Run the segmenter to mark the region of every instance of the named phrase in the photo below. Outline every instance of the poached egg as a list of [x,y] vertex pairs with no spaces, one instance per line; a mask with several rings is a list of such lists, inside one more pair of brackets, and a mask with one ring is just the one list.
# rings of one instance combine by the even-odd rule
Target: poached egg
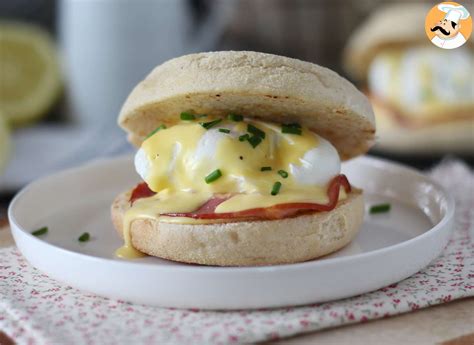
[[[337,151],[327,140],[304,128],[300,135],[282,133],[280,126],[258,121],[244,121],[240,122],[224,121],[207,130],[197,122],[182,122],[172,127],[159,131],[145,141],[137,152],[134,161],[136,171],[154,192],[166,190],[173,192],[189,192],[193,193],[205,191],[212,193],[255,194],[269,195],[273,184],[277,181],[282,182],[282,192],[302,192],[308,189],[325,187],[332,178],[340,174],[341,164]],[[246,135],[249,124],[265,133],[265,138],[255,148],[246,141],[238,139]],[[217,169],[223,175],[213,183],[206,183],[205,177]]]
[[474,96],[474,56],[468,47],[464,47],[452,50],[445,50],[432,46],[414,47],[403,50],[395,49],[382,51],[375,57],[369,68],[368,77],[368,85],[371,91],[380,99],[387,100],[400,107],[408,109],[434,104],[457,105],[467,103],[471,103]]

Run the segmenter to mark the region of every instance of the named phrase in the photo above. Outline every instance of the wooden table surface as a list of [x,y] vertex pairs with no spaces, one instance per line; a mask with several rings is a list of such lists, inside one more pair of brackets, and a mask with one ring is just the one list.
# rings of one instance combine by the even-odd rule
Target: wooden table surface
[[[310,333],[266,344],[289,344],[294,345],[311,344],[338,345],[342,344],[359,345],[394,345],[405,344],[428,345],[474,345],[474,298],[467,298],[405,314],[384,319],[330,329],[318,332]],[[14,244],[6,219],[0,219],[0,248]],[[7,345],[14,344],[13,340],[0,331],[0,345]]]

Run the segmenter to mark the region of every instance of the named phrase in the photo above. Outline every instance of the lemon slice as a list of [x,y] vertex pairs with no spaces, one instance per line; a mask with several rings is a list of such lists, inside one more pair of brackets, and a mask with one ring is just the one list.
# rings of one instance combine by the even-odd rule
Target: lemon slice
[[61,82],[59,71],[59,66],[56,54],[56,50],[50,36],[41,28],[27,24],[5,21],[0,21],[0,106],[6,119],[13,125],[20,125],[34,120],[46,113],[60,94]]
[[3,169],[6,165],[8,159],[10,148],[10,132],[6,122],[4,118],[3,117],[2,113],[0,113],[0,176],[3,170]]

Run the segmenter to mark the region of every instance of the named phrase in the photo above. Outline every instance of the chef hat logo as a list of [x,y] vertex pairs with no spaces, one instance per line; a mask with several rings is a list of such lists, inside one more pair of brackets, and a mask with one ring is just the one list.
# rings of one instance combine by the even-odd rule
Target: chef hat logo
[[455,2],[442,2],[432,8],[428,13],[425,20],[425,32],[432,43],[438,47],[445,49],[454,49],[464,45],[471,35],[472,29],[472,18],[468,10],[462,5]]
[[456,6],[448,3],[442,3],[438,5],[438,9],[441,11],[446,13],[444,19],[455,22],[457,24],[458,24],[460,19],[467,19],[470,15],[469,13],[464,6],[460,5]]

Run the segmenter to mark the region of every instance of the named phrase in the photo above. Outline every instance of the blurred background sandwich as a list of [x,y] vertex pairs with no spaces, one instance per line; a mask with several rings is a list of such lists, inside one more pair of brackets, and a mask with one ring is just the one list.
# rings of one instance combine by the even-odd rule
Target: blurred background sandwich
[[454,153],[470,156],[474,155],[474,46],[472,38],[459,48],[453,49],[441,49],[430,42],[422,28],[431,5],[413,2],[383,6],[376,10],[360,25],[349,39],[344,54],[344,65],[348,73],[362,85],[370,98],[376,114],[379,133],[376,150],[383,152],[414,155],[438,155]]

